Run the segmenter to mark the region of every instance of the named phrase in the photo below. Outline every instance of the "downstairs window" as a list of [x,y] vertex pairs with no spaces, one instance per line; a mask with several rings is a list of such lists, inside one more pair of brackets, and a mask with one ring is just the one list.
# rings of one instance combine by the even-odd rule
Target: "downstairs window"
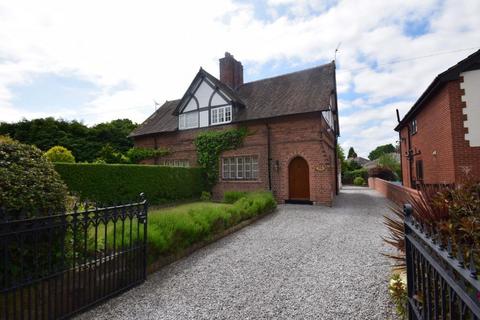
[[227,157],[222,159],[222,176],[224,180],[258,180],[258,156],[242,156],[240,157]]

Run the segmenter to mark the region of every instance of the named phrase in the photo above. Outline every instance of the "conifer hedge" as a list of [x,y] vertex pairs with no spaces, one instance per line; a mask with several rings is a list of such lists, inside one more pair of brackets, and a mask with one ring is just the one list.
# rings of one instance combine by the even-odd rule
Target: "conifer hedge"
[[184,199],[199,198],[206,185],[204,170],[200,168],[178,168],[150,165],[113,164],[55,163],[55,168],[65,182],[72,193],[78,195],[81,200],[87,200],[103,204],[122,203],[137,200],[139,193],[144,192],[148,201],[152,204],[159,204]]

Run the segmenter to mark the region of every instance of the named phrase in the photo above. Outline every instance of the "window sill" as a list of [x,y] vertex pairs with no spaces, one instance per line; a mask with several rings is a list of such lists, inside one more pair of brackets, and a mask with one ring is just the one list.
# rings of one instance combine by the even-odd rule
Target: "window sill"
[[225,183],[243,183],[241,184],[248,183],[263,183],[263,181],[261,180],[246,180],[236,179],[238,180],[232,179],[221,179],[220,182]]

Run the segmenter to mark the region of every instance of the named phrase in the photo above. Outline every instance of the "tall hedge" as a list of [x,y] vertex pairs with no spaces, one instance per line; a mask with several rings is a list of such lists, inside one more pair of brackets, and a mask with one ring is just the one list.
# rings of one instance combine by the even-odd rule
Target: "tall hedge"
[[205,175],[203,169],[197,168],[178,168],[148,165],[112,164],[84,164],[56,163],[55,168],[65,182],[72,193],[76,194],[83,200],[93,201],[103,203],[117,203],[130,201],[138,199],[139,193],[144,192],[149,202],[153,204],[164,203],[182,199],[197,198],[205,189],[206,185]]

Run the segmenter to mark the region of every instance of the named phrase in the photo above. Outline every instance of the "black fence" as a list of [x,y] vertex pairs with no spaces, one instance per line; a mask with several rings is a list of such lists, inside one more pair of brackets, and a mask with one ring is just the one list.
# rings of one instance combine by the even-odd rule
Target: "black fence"
[[406,250],[408,305],[408,316],[410,320],[445,319],[480,319],[480,283],[477,278],[477,272],[478,254],[474,248],[463,247],[454,243],[452,239],[415,221],[412,215],[412,207],[408,204],[404,206],[405,218],[405,240]]
[[0,222],[0,319],[59,319],[66,318],[97,303],[143,282],[146,277],[146,248],[147,216],[148,204],[142,197],[139,202],[101,208],[86,208],[69,213],[21,220]]

